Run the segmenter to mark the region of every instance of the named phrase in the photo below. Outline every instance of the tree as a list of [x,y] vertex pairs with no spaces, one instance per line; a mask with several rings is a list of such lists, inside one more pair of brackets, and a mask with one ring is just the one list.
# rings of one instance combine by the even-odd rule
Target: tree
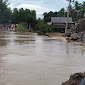
[[80,10],[81,8],[81,4],[77,1],[75,1],[75,7],[74,5],[75,9],[76,10]]
[[27,28],[29,28],[34,27],[34,26],[36,22],[36,11],[34,10],[24,9],[22,8],[18,10],[16,7],[13,11],[13,23],[18,23],[18,24],[22,22],[25,22],[27,24]]
[[79,18],[84,18],[85,8],[85,2],[82,3],[82,4],[77,1],[75,1],[75,4],[71,11],[71,17],[72,17],[74,21],[78,21]]
[[19,16],[18,9],[16,8],[14,8],[12,15],[12,22],[15,23],[19,23],[19,18],[18,20]]
[[27,24],[29,29],[31,29],[31,24],[33,26],[35,23],[35,17],[34,17],[30,14],[28,15],[27,16]]
[[49,32],[51,32],[53,29],[48,25],[43,22],[43,20],[39,19],[38,20],[36,26],[36,30],[37,30],[44,33]]
[[80,14],[80,18],[84,18],[85,8],[85,2],[83,2],[82,6],[81,4]]
[[36,20],[36,12],[37,11],[33,10],[31,12],[32,17],[33,15]]
[[57,16],[60,17],[65,17],[66,16],[65,13],[65,9],[63,8],[61,8],[60,12],[59,10]]
[[50,12],[46,13],[48,12],[43,13],[44,17],[44,22],[50,22],[51,21],[51,17],[55,17],[54,16],[56,17],[57,16],[57,12],[52,12],[51,10]]
[[57,17],[58,16],[58,12],[54,12],[54,15],[52,16]]
[[11,22],[12,14],[12,12],[10,8],[8,8],[9,3],[8,2],[7,0],[0,0],[0,24],[7,23]]
[[44,14],[43,12],[44,18],[44,22],[48,22],[52,19],[51,18],[47,12],[45,12]]
[[46,22],[46,23],[51,21],[51,17],[65,17],[67,13],[63,7],[61,10],[57,12],[53,12],[51,11],[47,13],[48,12],[43,13],[44,17],[44,22]]

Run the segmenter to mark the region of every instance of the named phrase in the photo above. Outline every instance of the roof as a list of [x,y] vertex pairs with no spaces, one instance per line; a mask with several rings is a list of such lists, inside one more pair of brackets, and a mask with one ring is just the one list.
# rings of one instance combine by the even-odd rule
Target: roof
[[[67,19],[67,17],[51,17],[51,23],[66,23]],[[75,23],[71,20],[73,19],[69,17],[68,19],[68,23]]]

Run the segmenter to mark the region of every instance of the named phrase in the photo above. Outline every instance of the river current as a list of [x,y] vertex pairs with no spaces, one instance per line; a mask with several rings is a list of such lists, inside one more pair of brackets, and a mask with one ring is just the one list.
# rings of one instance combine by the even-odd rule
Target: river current
[[40,36],[35,33],[23,32],[12,32],[6,31],[8,32],[0,32],[0,85],[61,85],[61,84],[69,79],[70,75],[79,72],[84,72],[85,70],[85,46],[83,45],[79,45],[71,43],[68,43],[64,41],[56,39],[56,37],[54,37]]

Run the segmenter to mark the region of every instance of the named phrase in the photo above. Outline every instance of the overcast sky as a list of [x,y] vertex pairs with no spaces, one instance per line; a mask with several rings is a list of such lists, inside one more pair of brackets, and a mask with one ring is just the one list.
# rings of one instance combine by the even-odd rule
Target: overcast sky
[[[68,5],[68,1],[64,0],[9,0],[10,5],[9,5],[12,9],[15,8],[27,8],[31,10],[36,10],[38,18],[40,16],[45,12],[53,11],[57,11],[64,7],[65,9]],[[76,0],[82,3],[84,0]]]

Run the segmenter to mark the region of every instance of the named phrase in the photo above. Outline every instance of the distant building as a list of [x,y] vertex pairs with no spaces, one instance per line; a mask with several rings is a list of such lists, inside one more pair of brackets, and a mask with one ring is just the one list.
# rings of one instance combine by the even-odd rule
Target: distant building
[[[54,29],[54,31],[63,32],[65,32],[66,23],[67,19],[67,17],[51,17],[51,21],[50,24]],[[72,25],[76,24],[72,21],[72,18],[68,18],[68,30]]]

